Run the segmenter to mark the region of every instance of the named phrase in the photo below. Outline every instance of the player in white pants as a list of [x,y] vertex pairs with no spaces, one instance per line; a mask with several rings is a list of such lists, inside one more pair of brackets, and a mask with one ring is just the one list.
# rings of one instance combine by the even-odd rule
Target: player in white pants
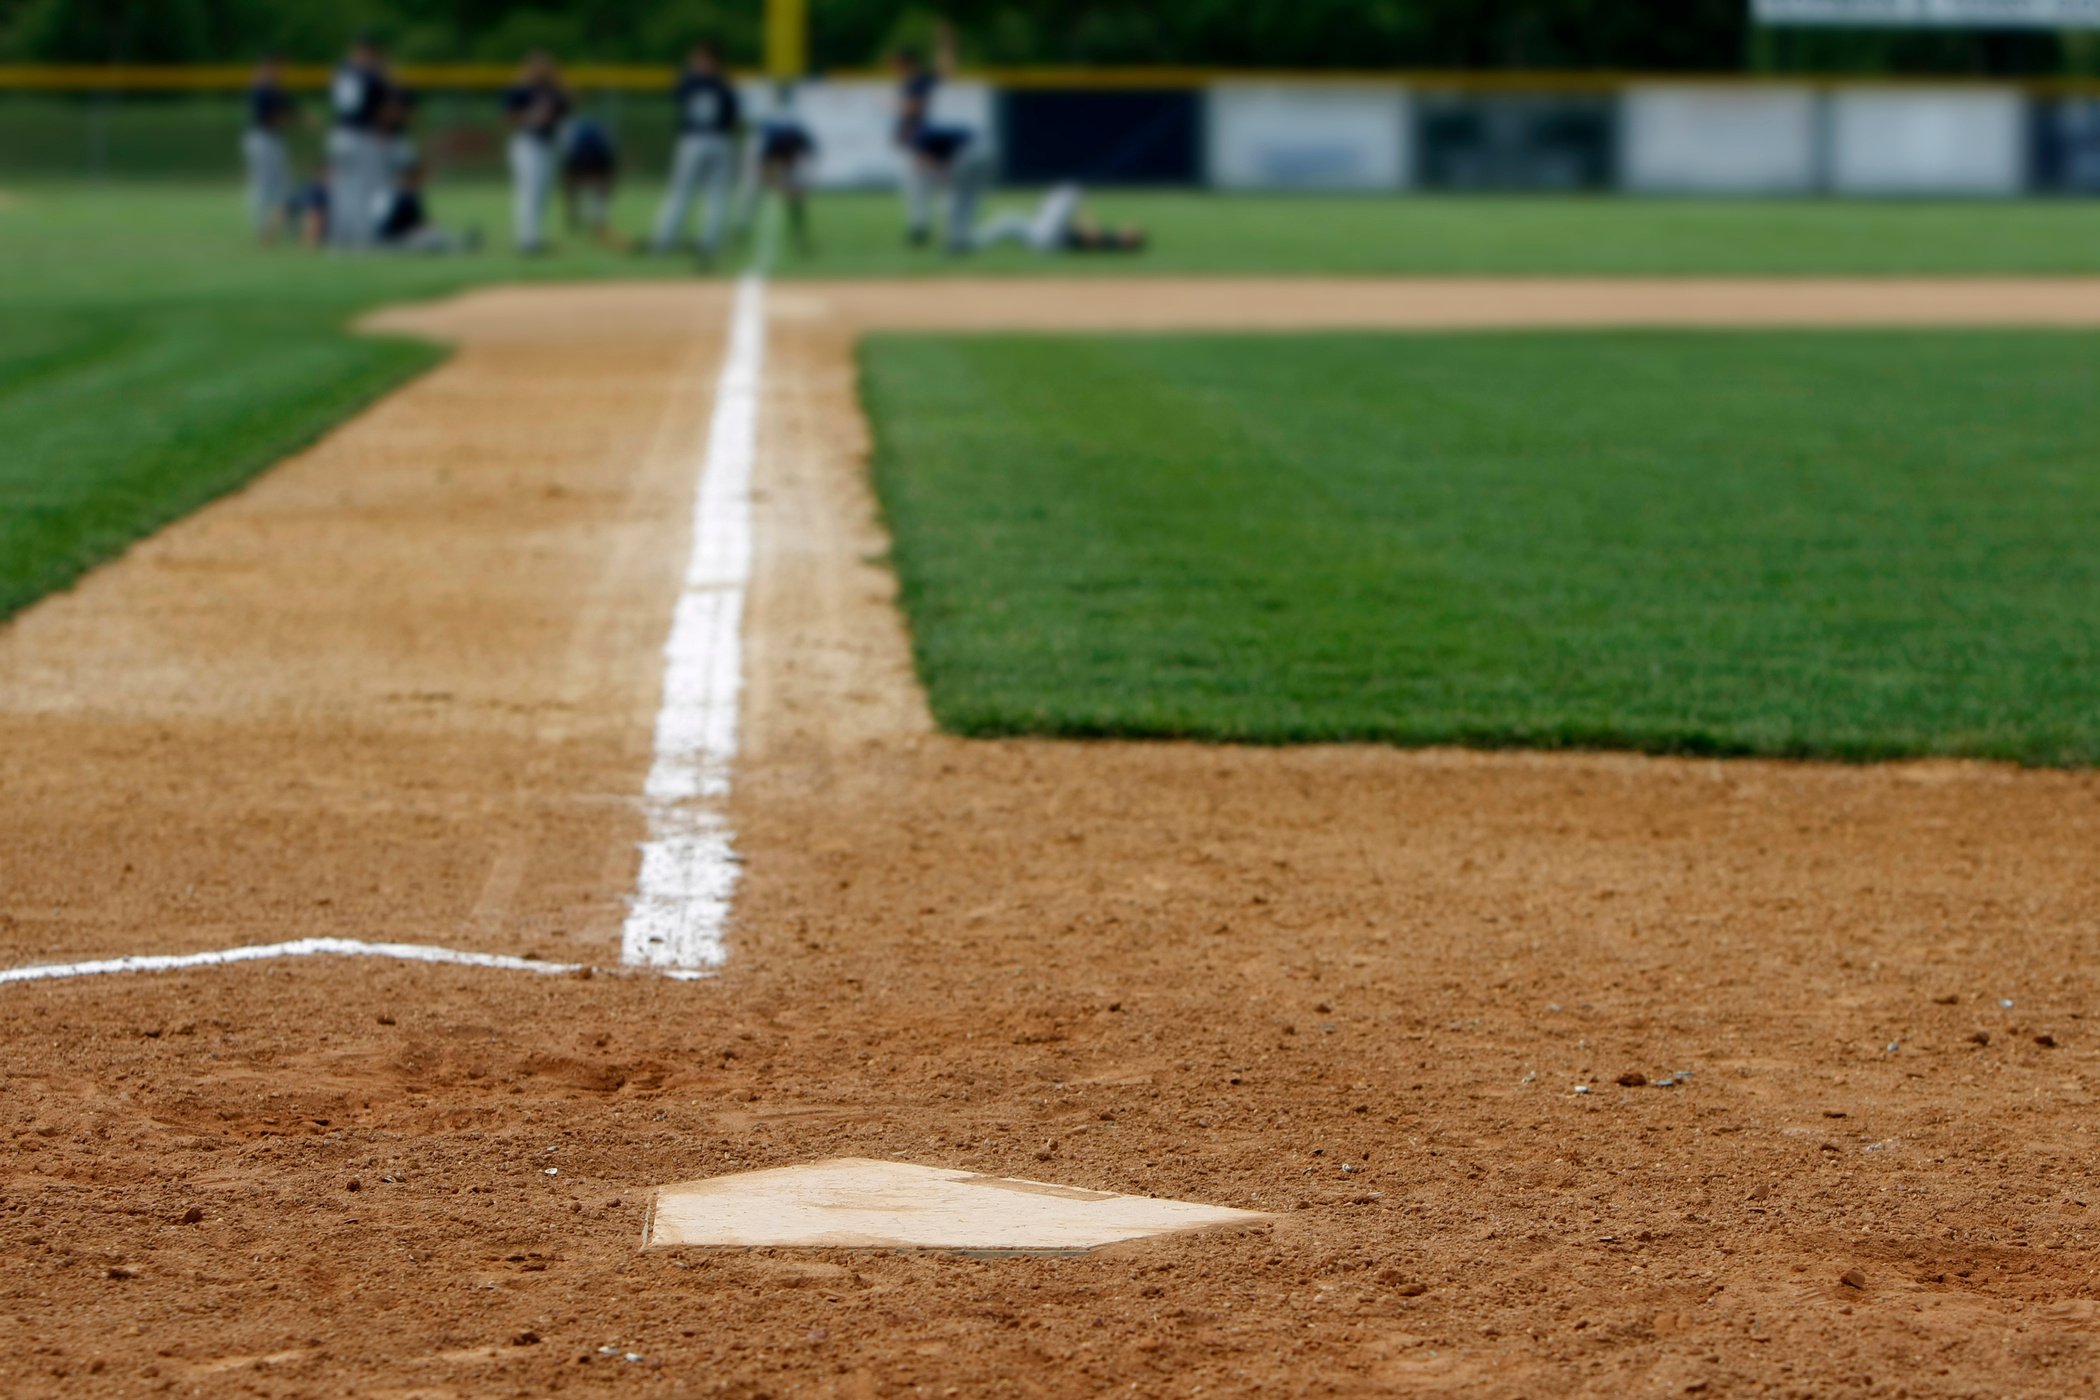
[[790,235],[797,251],[806,255],[813,251],[808,218],[809,167],[816,157],[816,144],[808,129],[794,115],[791,94],[784,94],[775,114],[759,122],[752,144],[753,150],[739,198],[739,210],[733,226],[736,236],[743,237],[756,226],[760,205],[767,194],[777,195],[786,210]]
[[974,233],[972,246],[982,249],[1006,242],[1018,243],[1044,254],[1071,252],[1136,252],[1146,246],[1146,233],[1138,227],[1104,227],[1088,217],[1083,208],[1083,191],[1077,184],[1069,183],[1052,188],[1034,213],[1010,212],[987,219]]
[[243,136],[242,149],[247,178],[247,198],[251,227],[257,236],[266,241],[276,238],[284,223],[284,207],[291,193],[291,165],[285,135],[295,116],[295,106],[282,87],[280,62],[273,54],[260,63],[248,95],[249,121]]
[[986,143],[968,127],[935,123],[933,107],[939,84],[956,66],[956,43],[953,29],[944,24],[939,28],[935,60],[930,65],[918,51],[902,48],[892,58],[900,83],[894,139],[904,154],[903,190],[907,216],[907,241],[916,247],[928,242],[935,194],[946,192],[945,248],[955,254],[969,251],[978,203],[994,172]]
[[372,246],[372,211],[389,186],[387,143],[378,126],[388,97],[381,54],[373,40],[361,36],[354,44],[345,63],[336,70],[330,86],[331,126],[327,142],[331,246],[352,251]]
[[517,81],[505,94],[504,102],[511,129],[508,153],[513,184],[515,240],[520,253],[545,252],[544,221],[555,185],[558,166],[557,137],[572,105],[551,56],[541,51],[527,57]]
[[1019,243],[1041,253],[1061,251],[1080,206],[1082,191],[1077,184],[1065,184],[1052,189],[1034,214],[1010,212],[987,219],[974,233],[973,243],[976,248],[986,248],[1005,242]]
[[736,181],[738,162],[738,133],[743,119],[738,92],[725,76],[719,51],[711,42],[695,46],[673,89],[678,133],[670,180],[650,242],[652,252],[671,252],[683,238],[688,215],[697,194],[703,197],[703,209],[697,248],[702,257],[710,257],[719,249]]

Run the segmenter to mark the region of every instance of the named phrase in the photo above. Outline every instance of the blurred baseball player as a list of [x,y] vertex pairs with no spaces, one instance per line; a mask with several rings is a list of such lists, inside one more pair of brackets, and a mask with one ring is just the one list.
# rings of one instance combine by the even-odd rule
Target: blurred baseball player
[[273,240],[283,228],[283,209],[291,188],[291,164],[286,137],[297,111],[293,102],[282,86],[280,58],[271,54],[259,62],[248,95],[248,121],[242,144],[247,180],[247,198],[252,230],[263,241]]
[[527,57],[516,82],[505,92],[504,103],[511,130],[508,153],[513,182],[515,242],[519,252],[532,254],[546,251],[543,223],[556,178],[556,141],[572,105],[552,56],[538,50]]
[[294,240],[307,247],[318,248],[327,246],[330,237],[329,188],[324,172],[292,189],[281,208],[284,226]]
[[1104,226],[1085,211],[1081,186],[1067,183],[1051,190],[1033,214],[1013,212],[988,218],[973,234],[972,245],[982,249],[1006,242],[1020,243],[1039,253],[1088,252],[1140,252],[1148,243],[1146,231],[1135,226]]
[[704,209],[697,247],[702,257],[711,257],[719,246],[735,180],[737,161],[736,137],[742,122],[739,95],[723,73],[720,52],[712,42],[695,46],[673,89],[678,133],[670,181],[650,244],[654,252],[670,252],[680,242],[695,193],[704,190]]
[[608,218],[618,178],[618,150],[609,128],[593,117],[581,117],[571,122],[563,138],[560,173],[567,226],[571,232],[585,232],[603,244],[614,239]]
[[382,68],[385,90],[374,130],[381,144],[389,189],[408,168],[418,163],[419,157],[414,135],[414,123],[420,103],[417,95],[397,80],[390,71]]
[[432,222],[422,194],[424,172],[420,162],[412,162],[397,174],[395,186],[381,201],[375,220],[375,245],[385,251],[420,253],[449,253],[475,250],[480,241],[478,230],[470,229],[463,235],[456,235],[438,227]]
[[907,240],[914,246],[924,245],[930,237],[931,205],[935,191],[948,192],[944,243],[950,252],[968,252],[977,203],[991,175],[989,156],[977,134],[968,128],[933,121],[933,100],[941,80],[955,68],[955,41],[952,27],[944,23],[937,30],[936,58],[930,65],[917,50],[901,49],[892,57],[900,82],[895,138],[905,157],[904,191],[907,209]]
[[387,143],[379,127],[387,96],[382,54],[375,40],[366,34],[355,41],[345,62],[334,72],[330,87],[331,127],[327,144],[329,171],[332,246],[343,249],[367,248],[372,242],[371,212],[388,187]]
[[791,95],[783,93],[780,111],[759,121],[754,142],[755,158],[746,180],[736,226],[740,235],[755,225],[761,200],[769,193],[778,197],[786,207],[791,237],[798,252],[806,254],[812,250],[807,217],[807,170],[817,151],[813,136],[792,112]]

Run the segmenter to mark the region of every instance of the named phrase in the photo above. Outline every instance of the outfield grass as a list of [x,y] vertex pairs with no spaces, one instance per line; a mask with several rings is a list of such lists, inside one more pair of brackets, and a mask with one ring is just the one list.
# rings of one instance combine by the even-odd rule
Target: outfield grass
[[[66,582],[144,533],[243,481],[434,360],[430,346],[352,336],[346,326],[357,311],[496,281],[691,275],[690,266],[585,249],[529,261],[501,252],[451,259],[339,259],[292,250],[258,251],[243,238],[237,190],[177,185],[102,187],[61,184],[0,189],[0,458],[0,618]],[[902,247],[896,200],[882,195],[824,197],[817,204],[818,255],[782,258],[783,275],[1307,273],[1471,274],[2100,273],[2100,205],[2066,202],[1915,204],[1517,199],[1268,198],[1119,193],[1100,198],[1104,216],[1149,225],[1158,246],[1142,258],[1048,259],[1011,249],[960,262]],[[505,229],[504,190],[484,185],[438,188],[433,203],[445,223]],[[619,214],[630,231],[646,224],[655,190],[630,188]]]
[[923,677],[941,724],[963,734],[1182,737],[1262,742],[1360,740],[1850,758],[1956,753],[2051,765],[2099,762],[2100,480],[2091,455],[2100,435],[2100,336],[2063,333],[1646,333],[1183,337],[880,337],[863,348],[864,391],[877,434],[876,468]]
[[[1092,199],[1101,219],[1145,226],[1155,243],[1144,255],[1048,258],[1009,248],[967,259],[963,270],[1096,275],[1237,273],[1422,276],[1558,276],[2100,274],[2100,204],[2093,201],[1909,202],[1621,199],[1613,197],[1332,197],[1109,192]],[[794,275],[916,276],[956,270],[956,261],[901,248],[895,201],[873,196],[823,201],[817,212],[823,255],[807,262],[784,260],[783,270]],[[1033,207],[1029,196],[1008,196],[991,204]]]

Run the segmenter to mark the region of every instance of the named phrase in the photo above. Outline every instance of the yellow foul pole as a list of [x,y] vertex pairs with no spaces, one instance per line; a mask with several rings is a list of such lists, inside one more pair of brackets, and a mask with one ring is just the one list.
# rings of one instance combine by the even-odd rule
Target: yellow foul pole
[[808,47],[807,0],[766,0],[766,69],[769,76],[777,81],[795,81],[808,72]]

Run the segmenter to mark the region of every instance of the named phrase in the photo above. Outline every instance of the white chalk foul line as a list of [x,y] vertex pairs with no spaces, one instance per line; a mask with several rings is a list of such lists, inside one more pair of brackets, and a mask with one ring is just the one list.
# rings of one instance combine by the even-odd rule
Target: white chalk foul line
[[[621,964],[678,979],[704,977],[725,959],[724,934],[739,871],[723,806],[738,742],[742,622],[752,555],[750,498],[764,351],[763,269],[770,259],[773,229],[768,221],[755,268],[740,279],[694,507],[693,548],[666,647],[663,695],[655,730],[654,760],[645,787],[650,837],[642,846],[641,870],[622,935]],[[0,969],[0,984],[224,966],[253,961],[323,955],[364,957],[547,974],[580,972],[586,966],[425,945],[320,937],[183,954],[147,955]]]
[[692,973],[718,967],[725,957],[724,934],[739,872],[724,808],[738,744],[738,711],[742,681],[741,634],[752,554],[751,497],[764,352],[764,283],[756,269],[740,278],[694,509],[692,555],[666,647],[663,695],[655,732],[655,757],[645,788],[649,825],[637,888],[622,935],[622,963]]

